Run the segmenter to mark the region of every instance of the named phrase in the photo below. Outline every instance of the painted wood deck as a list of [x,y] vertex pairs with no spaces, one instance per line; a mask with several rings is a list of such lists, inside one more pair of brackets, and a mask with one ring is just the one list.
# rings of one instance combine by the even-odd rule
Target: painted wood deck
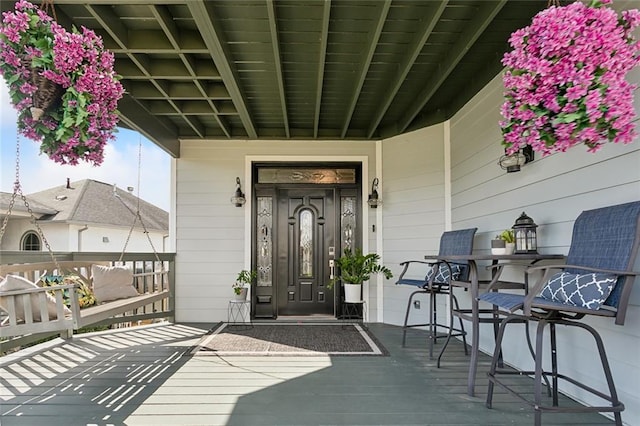
[[[411,333],[407,348],[401,348],[401,328],[387,325],[373,324],[369,327],[391,354],[385,357],[288,357],[282,356],[260,357],[193,357],[186,354],[209,326],[164,324],[78,336],[68,341],[56,340],[0,358],[0,422],[4,425],[371,425],[525,425],[533,423],[529,407],[501,392],[495,396],[493,410],[485,407],[487,356],[481,358],[478,376],[478,398],[466,396],[466,368],[468,360],[459,342],[449,349],[443,367],[438,370],[428,357],[423,333]],[[599,414],[544,414],[544,425],[608,425],[614,423]],[[522,378],[524,386],[530,379]]]

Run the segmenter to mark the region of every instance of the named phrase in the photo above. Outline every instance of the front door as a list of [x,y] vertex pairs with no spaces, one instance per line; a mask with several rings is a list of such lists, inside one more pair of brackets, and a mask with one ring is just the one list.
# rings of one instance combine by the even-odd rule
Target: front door
[[253,165],[253,223],[252,264],[259,274],[252,293],[252,313],[255,318],[276,318],[282,316],[340,315],[340,285],[328,290],[331,278],[329,260],[339,257],[345,247],[358,247],[362,238],[362,231],[359,218],[361,199],[361,165],[356,163],[312,163],[300,164],[266,163]]
[[301,188],[277,189],[277,219],[278,225],[277,252],[277,315],[310,315],[319,314],[334,315],[334,302],[333,291],[327,288],[330,278],[329,260],[335,253],[336,227],[336,192],[335,188],[303,187]]

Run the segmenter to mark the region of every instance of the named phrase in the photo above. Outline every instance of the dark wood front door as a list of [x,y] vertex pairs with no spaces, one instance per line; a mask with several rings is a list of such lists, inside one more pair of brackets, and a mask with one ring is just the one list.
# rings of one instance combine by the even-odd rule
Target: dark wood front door
[[277,213],[278,231],[276,252],[277,256],[277,315],[304,315],[321,314],[334,315],[334,292],[326,287],[330,280],[329,260],[335,251],[336,229],[336,188],[320,188],[316,187],[309,188],[277,189]]

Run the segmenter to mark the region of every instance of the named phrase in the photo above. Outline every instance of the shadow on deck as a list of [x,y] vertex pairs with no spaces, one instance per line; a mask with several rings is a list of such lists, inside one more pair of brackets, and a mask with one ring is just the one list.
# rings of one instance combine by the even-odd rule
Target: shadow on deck
[[[529,407],[502,393],[496,394],[492,411],[483,405],[487,382],[484,373],[488,367],[489,358],[482,355],[479,367],[477,397],[466,396],[466,375],[468,362],[458,341],[449,351],[441,369],[428,359],[423,333],[412,333],[406,349],[400,346],[401,328],[373,323],[370,329],[391,354],[385,357],[274,356],[192,357],[187,353],[209,326],[201,325],[172,325],[166,324],[90,335],[79,335],[68,341],[57,340],[0,358],[1,425],[65,425],[108,424],[191,425],[524,425],[533,423]],[[606,425],[614,423],[599,414],[544,414],[544,425]],[[514,377],[528,387],[530,379]],[[574,403],[564,397],[563,404]]]

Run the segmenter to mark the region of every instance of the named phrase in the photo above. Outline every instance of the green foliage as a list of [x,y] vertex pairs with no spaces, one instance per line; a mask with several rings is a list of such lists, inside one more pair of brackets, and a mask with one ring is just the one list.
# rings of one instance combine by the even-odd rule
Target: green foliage
[[234,289],[235,294],[240,294],[243,288],[247,285],[251,285],[253,281],[257,278],[257,273],[258,272],[254,271],[243,270],[239,272],[235,282],[232,285],[233,291]]
[[515,243],[515,236],[513,230],[509,229],[505,229],[501,234],[496,237],[496,239],[500,239],[505,241],[507,243]]
[[393,277],[391,270],[384,266],[379,264],[380,256],[376,253],[371,253],[364,255],[360,249],[356,249],[354,253],[349,249],[345,249],[343,254],[340,258],[336,260],[336,265],[340,270],[340,275],[335,277],[328,283],[328,288],[331,289],[336,281],[340,280],[344,283],[357,284],[361,284],[365,281],[369,280],[372,274],[377,274],[381,273],[388,279]]

